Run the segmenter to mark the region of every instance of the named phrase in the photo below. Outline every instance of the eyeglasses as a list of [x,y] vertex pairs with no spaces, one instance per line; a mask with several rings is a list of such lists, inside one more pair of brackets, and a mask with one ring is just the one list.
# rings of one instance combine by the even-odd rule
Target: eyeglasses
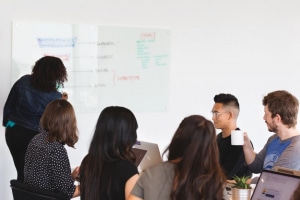
[[228,113],[226,112],[222,112],[212,111],[212,113],[213,117],[218,118],[218,116],[224,113]]

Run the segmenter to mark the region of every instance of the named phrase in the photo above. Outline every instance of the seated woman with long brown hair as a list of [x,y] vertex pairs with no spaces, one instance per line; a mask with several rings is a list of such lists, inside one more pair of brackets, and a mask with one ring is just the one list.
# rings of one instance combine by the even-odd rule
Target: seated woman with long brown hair
[[170,144],[164,152],[164,154],[168,152],[168,161],[149,168],[141,175],[130,195],[129,200],[165,200],[169,199],[174,200],[181,200],[185,199],[192,200],[215,200],[228,199],[225,188],[226,178],[219,164],[219,159],[218,148],[216,142],[216,134],[214,126],[212,122],[199,115],[193,115],[183,119],[176,131]]

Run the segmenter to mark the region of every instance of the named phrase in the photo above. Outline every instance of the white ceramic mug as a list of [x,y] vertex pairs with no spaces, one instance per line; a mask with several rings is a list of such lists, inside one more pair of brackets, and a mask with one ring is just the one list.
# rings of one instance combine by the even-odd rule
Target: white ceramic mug
[[244,132],[241,130],[232,130],[231,133],[231,145],[244,145]]

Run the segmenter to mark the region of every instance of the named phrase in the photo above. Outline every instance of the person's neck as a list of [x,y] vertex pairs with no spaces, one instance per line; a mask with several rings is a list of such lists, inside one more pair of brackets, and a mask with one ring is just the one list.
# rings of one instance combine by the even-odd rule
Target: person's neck
[[295,136],[300,135],[300,132],[295,128],[297,127],[286,128],[288,127],[283,127],[279,129],[277,134],[278,136],[281,140],[285,140]]
[[232,125],[223,129],[222,130],[222,138],[225,138],[231,135],[231,131],[236,129],[237,127],[235,123],[234,125]]

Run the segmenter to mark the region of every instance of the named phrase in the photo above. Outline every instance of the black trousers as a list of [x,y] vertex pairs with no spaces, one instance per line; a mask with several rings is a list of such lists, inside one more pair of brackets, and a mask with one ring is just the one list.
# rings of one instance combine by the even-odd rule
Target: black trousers
[[26,150],[28,145],[31,140],[38,132],[16,125],[15,126],[6,128],[5,133],[6,142],[9,149],[13,158],[14,164],[16,168],[17,172],[17,179],[21,181],[25,180],[24,179],[24,174],[25,156]]

